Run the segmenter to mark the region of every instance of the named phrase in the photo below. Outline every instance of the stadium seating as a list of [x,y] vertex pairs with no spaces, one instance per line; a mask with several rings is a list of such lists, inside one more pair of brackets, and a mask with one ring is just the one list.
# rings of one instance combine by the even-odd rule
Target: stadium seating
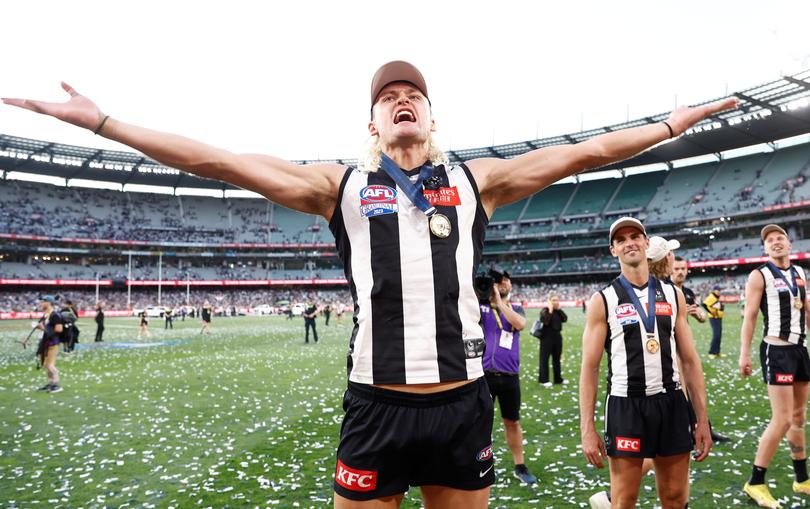
[[632,175],[625,178],[620,188],[613,199],[607,207],[605,211],[608,213],[631,213],[645,208],[650,202],[667,176],[667,172],[661,171],[656,171],[640,174]]
[[590,214],[593,215],[601,213],[622,181],[620,179],[610,178],[582,182],[577,186],[569,205],[562,213],[564,217]]

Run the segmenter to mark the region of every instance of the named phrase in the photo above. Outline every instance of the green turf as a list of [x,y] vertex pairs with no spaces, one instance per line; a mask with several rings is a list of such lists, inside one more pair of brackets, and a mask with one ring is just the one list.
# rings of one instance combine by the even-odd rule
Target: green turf
[[[214,335],[200,338],[197,321],[178,322],[174,331],[155,330],[143,343],[172,340],[172,344],[142,348],[84,347],[69,358],[60,355],[58,364],[65,392],[47,395],[33,390],[44,383],[44,372],[36,370],[30,350],[24,352],[14,341],[26,333],[29,321],[0,321],[0,507],[330,507],[335,448],[341,420],[349,321],[326,328],[319,319],[322,343],[303,345],[303,322],[274,317],[214,319]],[[589,495],[607,485],[608,473],[588,467],[579,449],[577,382],[583,317],[579,310],[570,310],[571,319],[564,332],[564,376],[572,383],[549,389],[536,384],[538,350],[535,338],[524,337],[522,383],[527,464],[541,479],[536,489],[520,485],[511,475],[511,461],[499,423],[494,430],[498,480],[492,491],[491,507],[586,507]],[[692,508],[750,506],[739,489],[748,476],[758,437],[768,418],[768,403],[759,374],[743,382],[736,373],[740,313],[733,307],[728,314],[724,339],[725,358],[705,362],[710,396],[710,414],[716,428],[734,438],[734,444],[718,446],[708,461],[693,466]],[[801,507],[802,501],[790,492],[792,468],[785,448],[779,452],[768,473],[773,494],[781,499],[784,507]],[[107,342],[137,343],[134,319],[108,319]],[[655,507],[654,478],[645,479],[639,507]],[[701,355],[708,349],[709,324],[694,326]],[[402,507],[420,507],[418,490],[411,490]],[[83,338],[91,339],[95,324],[82,319]]]

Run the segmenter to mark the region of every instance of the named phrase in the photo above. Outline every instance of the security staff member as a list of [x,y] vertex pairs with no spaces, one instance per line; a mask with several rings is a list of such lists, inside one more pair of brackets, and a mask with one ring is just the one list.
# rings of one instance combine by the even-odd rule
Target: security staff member
[[709,320],[712,331],[712,338],[709,351],[709,358],[714,359],[721,356],[720,352],[722,336],[722,322],[724,315],[724,304],[720,301],[721,293],[721,288],[716,286],[708,296],[704,300],[702,304],[709,316]]
[[173,329],[173,309],[171,308],[166,308],[164,312],[164,317],[165,321],[164,325],[164,329],[169,329],[169,328]]
[[[684,509],[688,499],[690,453],[697,443],[697,462],[705,459],[711,447],[703,373],[687,320],[683,295],[670,283],[663,282],[650,275],[645,254],[649,244],[644,226],[635,218],[623,217],[612,224],[609,235],[610,253],[619,260],[622,274],[604,289],[594,294],[589,302],[583,339],[583,354],[580,384],[580,415],[583,452],[590,463],[601,468],[605,457],[609,457],[612,507],[624,509],[635,507],[640,487],[644,458],[653,458],[662,509]],[[595,429],[594,416],[600,360],[605,350],[609,353],[608,396],[605,421],[605,442],[600,438]],[[681,367],[684,379],[690,390],[691,400],[687,400],[681,388]],[[674,362],[677,354],[681,363]]]
[[332,307],[331,303],[327,303],[323,310],[324,315],[325,319],[325,326],[329,325],[330,318],[332,311]]
[[551,295],[548,301],[547,307],[543,308],[540,314],[540,319],[543,325],[540,336],[539,384],[549,384],[549,358],[551,358],[554,376],[554,384],[563,384],[563,379],[561,373],[561,359],[563,343],[561,332],[563,324],[567,321],[567,315],[560,307],[559,296]]
[[[65,83],[62,87],[71,97],[64,104],[5,97],[3,103],[54,117],[129,146],[158,162],[207,178],[220,179],[261,194],[276,203],[327,219],[354,298],[355,324],[347,354],[348,387],[336,465],[334,506],[341,509],[366,506],[363,501],[374,500],[377,507],[397,508],[410,486],[420,486],[426,507],[486,508],[494,478],[490,450],[492,407],[482,369],[483,335],[473,278],[482,253],[487,220],[498,207],[526,198],[563,178],[633,156],[665,140],[682,135],[688,128],[715,113],[737,106],[734,98],[696,107],[679,107],[664,121],[612,132],[575,144],[540,148],[510,159],[487,157],[451,165],[434,140],[436,125],[424,77],[411,63],[396,61],[385,64],[375,74],[370,88],[369,151],[356,169],[337,163],[313,164],[303,167],[276,157],[234,153],[184,137],[132,125],[104,114],[95,103]],[[441,426],[426,429],[425,413],[452,416],[453,422],[440,418]],[[429,192],[418,182],[436,178],[439,188]],[[361,416],[369,412],[379,416],[373,427]],[[391,446],[404,454],[388,455]],[[426,448],[424,436],[432,438]]]
[[317,307],[314,303],[310,303],[305,309],[303,313],[305,324],[305,343],[309,343],[309,332],[311,327],[313,334],[314,338],[314,342],[318,343],[318,337],[316,327],[316,323],[315,319],[318,313]]
[[482,323],[486,345],[483,363],[485,375],[493,400],[499,403],[505,431],[506,441],[512,453],[514,464],[513,475],[522,482],[532,484],[537,483],[537,477],[531,474],[524,462],[523,435],[519,420],[521,400],[519,375],[520,359],[520,333],[526,326],[525,312],[520,305],[510,303],[509,298],[512,288],[508,272],[493,268],[489,273],[494,279],[494,284],[489,302],[482,302],[480,307]]
[[806,271],[790,262],[791,243],[787,233],[780,225],[768,224],[760,232],[768,261],[750,273],[746,287],[746,307],[741,333],[740,372],[743,377],[752,375],[751,345],[758,315],[761,310],[764,320],[763,340],[760,344],[760,360],[771,409],[771,419],[760,439],[749,480],[744,486],[743,491],[762,507],[778,508],[779,504],[771,495],[765,480],[766,472],[783,438],[787,438],[795,476],[793,492],[810,496],[810,483],[807,470],[805,419],[810,388],[810,360],[806,345],[807,322],[808,318]]
[[104,323],[105,315],[104,316],[103,306],[102,302],[98,302],[96,306],[96,314],[94,320],[97,326],[95,337],[95,342],[103,342]]

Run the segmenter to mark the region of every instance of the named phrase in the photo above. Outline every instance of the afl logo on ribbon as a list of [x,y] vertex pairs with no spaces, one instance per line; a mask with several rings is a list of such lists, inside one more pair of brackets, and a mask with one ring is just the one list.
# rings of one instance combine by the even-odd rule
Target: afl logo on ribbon
[[370,185],[361,189],[359,194],[361,199],[360,210],[362,216],[369,217],[380,215],[396,213],[398,211],[396,190],[390,187],[382,185]]

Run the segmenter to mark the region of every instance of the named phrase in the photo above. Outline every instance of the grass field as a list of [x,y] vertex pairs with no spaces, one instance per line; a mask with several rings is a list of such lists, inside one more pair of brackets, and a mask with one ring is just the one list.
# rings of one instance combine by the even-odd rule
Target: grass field
[[[303,345],[303,320],[287,321],[280,317],[215,318],[213,335],[201,338],[197,321],[177,322],[173,332],[153,327],[153,337],[137,341],[136,319],[109,319],[104,347],[83,343],[75,354],[58,358],[64,392],[53,395],[34,391],[44,383],[44,372],[36,370],[32,353],[14,342],[27,332],[30,321],[0,321],[0,507],[331,507],[334,456],[342,414],[341,397],[345,387],[345,363],[350,321],[325,327],[319,318],[322,343]],[[571,309],[571,321],[565,329],[564,375],[571,383],[550,389],[537,385],[538,342],[529,336],[522,339],[522,421],[526,436],[527,465],[541,478],[536,488],[522,486],[511,475],[511,457],[504,444],[502,427],[497,423],[494,435],[498,481],[493,488],[490,508],[546,507],[561,508],[586,507],[589,495],[607,485],[608,473],[587,467],[579,449],[577,384],[583,314]],[[710,417],[718,430],[734,438],[734,443],[718,446],[705,463],[693,465],[692,508],[752,506],[741,492],[761,432],[768,417],[768,401],[758,372],[745,382],[737,374],[739,310],[731,308],[726,319],[723,349],[727,357],[704,363],[710,395]],[[804,501],[791,493],[792,469],[786,448],[776,456],[768,474],[772,492],[787,507],[804,507]],[[639,507],[655,508],[654,477],[645,478]],[[701,355],[708,349],[709,324],[694,326]],[[417,490],[411,490],[402,507],[421,507]],[[83,340],[91,340],[95,325],[82,319]]]

